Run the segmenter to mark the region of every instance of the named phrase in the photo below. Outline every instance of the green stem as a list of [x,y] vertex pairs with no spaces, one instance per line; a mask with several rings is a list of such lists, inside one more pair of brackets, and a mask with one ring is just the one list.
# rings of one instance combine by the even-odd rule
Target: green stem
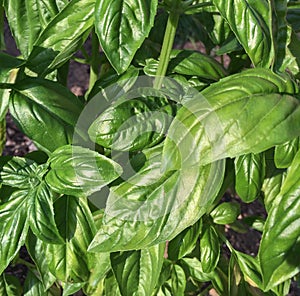
[[24,265],[30,269],[35,269],[36,267],[34,264],[30,263],[25,260],[21,258],[18,258],[16,262],[14,263],[16,264],[20,264]]
[[90,74],[89,89],[88,93],[91,90],[95,83],[98,79],[99,69],[99,41],[94,29],[93,28],[92,35],[92,54],[91,59]]
[[163,44],[159,61],[158,70],[157,68],[156,77],[154,83],[154,88],[158,89],[161,88],[163,81],[165,74],[166,76],[168,66],[170,59],[171,52],[174,42],[176,32],[178,24],[180,14],[176,11],[171,11],[169,15],[169,16],[165,33],[164,38]]

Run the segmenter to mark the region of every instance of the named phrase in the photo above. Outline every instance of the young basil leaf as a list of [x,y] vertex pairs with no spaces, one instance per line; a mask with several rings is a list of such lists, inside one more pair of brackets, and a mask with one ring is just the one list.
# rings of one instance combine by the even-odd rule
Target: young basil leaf
[[15,91],[11,94],[10,111],[12,115],[26,135],[34,141],[38,147],[48,153],[52,152],[57,148],[71,142],[75,126],[78,118],[83,108],[82,104],[75,95],[74,95],[66,88],[55,82],[43,79],[35,78],[27,78],[15,84]]
[[42,296],[47,296],[48,294],[47,290],[46,292],[42,283],[31,270],[29,270],[26,277],[24,285],[24,296],[33,296],[37,295]]
[[95,0],[72,0],[50,21],[34,43],[34,47],[29,56],[27,66],[33,71],[40,74],[46,74],[52,71],[65,62],[74,54],[83,43],[87,37],[87,33],[91,28],[94,22],[94,12]]
[[224,202],[220,204],[210,213],[210,215],[213,219],[213,223],[224,225],[233,223],[237,218],[240,213],[240,206],[238,203],[234,202]]
[[264,154],[261,153],[255,154],[250,153],[236,157],[234,162],[235,166],[235,187],[236,191],[239,196],[244,202],[249,203],[255,200],[259,195],[261,191],[262,184],[265,176],[265,165]]
[[200,259],[203,271],[203,272],[208,273],[212,272],[216,267],[219,261],[220,255],[220,247],[219,238],[217,233],[215,229],[212,225],[204,225],[203,230],[203,232],[200,239]]
[[92,216],[86,200],[83,198],[77,199],[79,198],[68,196],[63,196],[54,203],[55,211],[55,217],[60,233],[65,240],[65,244],[59,245],[43,243],[45,254],[51,273],[55,275],[56,279],[63,281],[65,283],[82,283],[88,281],[90,274],[87,255],[87,248],[93,237],[95,232],[95,228]]
[[175,238],[168,243],[168,259],[175,261],[182,258],[188,254],[192,252],[196,245],[196,243],[202,230],[202,220],[201,218],[198,222],[186,229],[175,237]]
[[49,172],[46,176],[46,181],[53,190],[59,193],[67,194],[77,196],[88,196],[95,192],[100,190],[103,187],[119,177],[122,173],[122,167],[112,160],[96,152],[83,147],[67,145],[59,148],[50,156],[49,161],[51,170]]
[[14,276],[3,273],[0,277],[0,294],[3,296],[21,296],[22,294],[22,289],[18,278]]
[[26,240],[26,248],[37,269],[40,281],[42,282],[44,289],[44,290],[48,290],[54,283],[55,279],[54,275],[50,272],[47,260],[46,259],[44,248],[44,243],[33,234],[31,230],[29,230],[28,233]]
[[19,250],[24,243],[27,235],[29,224],[29,220],[27,214],[27,191],[23,190],[12,193],[10,200],[5,203],[0,205],[0,237],[1,241],[0,250],[0,274],[3,272],[10,262],[17,254]]
[[111,188],[111,192],[108,199],[102,227],[99,230],[89,248],[90,251],[118,251],[145,248],[155,244],[167,241],[172,239],[182,231],[197,222],[202,215],[206,212],[207,208],[214,200],[219,190],[223,180],[225,162],[221,161],[202,167],[188,167],[179,171],[175,171],[167,173],[162,173],[161,168],[161,146],[157,146],[144,152],[146,161],[137,173],[126,181],[117,186]]
[[[299,135],[300,129],[300,118],[299,100],[291,95],[298,91],[294,83],[286,76],[279,76],[268,70],[258,69],[252,69],[239,74],[233,75],[225,78],[205,89],[202,93],[203,97],[198,97],[188,100],[178,112],[169,129],[163,152],[163,166],[166,171],[176,169],[180,169],[182,165],[187,166],[198,164],[204,165],[219,159],[250,153],[258,153],[278,144],[281,144]],[[255,109],[255,114],[250,110]]]
[[106,148],[121,151],[137,151],[154,146],[156,144],[162,140],[173,118],[173,109],[166,98],[146,98],[140,97],[140,98],[128,100],[120,100],[107,109],[93,122],[88,131],[91,139],[98,144]]
[[256,0],[240,1],[236,4],[234,0],[223,1],[213,0],[213,2],[224,19],[225,19],[236,36],[239,42],[244,48],[255,66],[269,68],[273,62],[274,56],[274,49],[272,41],[272,34],[271,30],[268,26],[271,12],[269,10],[268,3],[264,1],[257,2]]
[[86,284],[84,283],[65,283],[67,284],[63,285],[63,292],[62,296],[67,296],[76,294],[76,292],[77,292]]
[[147,249],[120,253],[111,253],[111,264],[113,271],[118,283],[121,294],[125,296],[137,295],[150,296],[152,295],[157,283],[164,259],[165,244],[159,244],[161,245],[156,245]]
[[288,168],[291,164],[296,154],[300,147],[300,143],[299,142],[300,138],[298,137],[281,145],[277,145],[275,148],[274,160],[277,168]]
[[172,295],[184,296],[185,295],[186,281],[186,276],[182,267],[176,264],[173,267],[171,275],[171,283]]
[[292,164],[289,169],[287,175],[280,192],[269,212],[266,222],[259,251],[259,257],[263,279],[263,287],[267,290],[279,284],[292,277],[300,271],[300,259],[299,255],[300,235],[300,230],[298,226],[300,217],[300,208],[299,187],[300,182],[298,173],[300,168],[300,153],[298,152],[295,157]]
[[113,67],[120,74],[127,70],[136,52],[148,35],[154,23],[158,2],[157,0],[138,0],[134,2],[127,0],[117,0],[113,1],[107,0],[96,0],[95,16],[96,20],[96,31],[100,41],[101,46]]

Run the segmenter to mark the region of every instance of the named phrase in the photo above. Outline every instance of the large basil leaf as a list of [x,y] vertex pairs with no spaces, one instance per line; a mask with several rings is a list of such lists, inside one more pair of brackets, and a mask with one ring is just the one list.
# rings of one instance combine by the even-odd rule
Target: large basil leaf
[[269,68],[273,62],[274,56],[274,49],[272,41],[272,36],[269,27],[270,12],[267,1],[245,0],[230,0],[226,1],[220,0],[212,0],[222,16],[228,23],[240,43],[244,48],[253,63],[257,67],[262,67]]
[[161,145],[154,148],[150,149],[137,157],[137,161],[144,158],[145,162],[141,162],[139,171],[133,176],[126,181],[117,186],[111,188],[111,192],[108,198],[102,227],[98,231],[93,241],[89,247],[89,251],[116,251],[145,248],[158,243],[173,239],[177,235],[187,227],[194,224],[206,211],[208,206],[212,203],[222,184],[225,164],[223,160],[201,168],[197,167],[182,168],[184,169],[167,173],[162,173],[161,168]]
[[27,192],[25,191],[17,191],[12,194],[9,201],[1,205],[0,206],[0,238],[1,242],[0,249],[0,274],[3,272],[10,262],[17,254],[19,250],[25,241],[29,225],[29,220],[27,216],[27,198],[26,200]]
[[51,169],[46,177],[46,181],[53,190],[59,193],[77,196],[88,196],[95,192],[100,190],[103,187],[119,177],[122,173],[122,167],[112,160],[94,151],[82,147],[69,145],[61,147],[54,152],[49,159]]
[[194,76],[194,75],[206,80],[217,81],[222,78],[226,76],[226,72],[224,68],[217,61],[210,57],[200,53],[201,52],[196,52],[185,50],[180,51],[173,51],[174,56],[171,60],[168,67],[168,72],[173,73],[178,73],[178,74]]
[[96,20],[96,31],[100,41],[101,46],[113,67],[114,67],[119,74],[126,71],[139,47],[140,47],[152,28],[157,10],[158,0],[139,0],[135,1],[125,0],[117,0],[113,1],[107,0],[96,0],[95,16]]
[[158,98],[140,97],[135,99],[122,100],[118,101],[106,110],[93,122],[88,131],[91,139],[98,144],[106,148],[110,148],[114,150],[125,151],[137,151],[154,146],[156,144],[162,140],[173,118],[172,115],[172,107],[166,98]]
[[59,147],[71,143],[75,125],[82,110],[83,106],[77,97],[71,93],[68,89],[55,82],[47,80],[35,78],[27,78],[15,84],[15,89],[11,96],[10,109],[11,114],[20,126],[24,133],[34,141],[37,146],[46,152],[49,153]]
[[73,55],[86,39],[88,30],[91,29],[94,22],[94,10],[95,0],[73,0],[68,3],[47,25],[41,33],[35,43],[33,49],[28,58],[28,66],[33,72],[45,74],[50,72],[68,60]]
[[147,249],[118,253],[111,253],[111,263],[113,271],[118,283],[121,294],[125,296],[138,295],[151,296],[156,286],[164,258],[165,244],[159,244]]
[[299,257],[300,235],[299,223],[300,219],[300,179],[298,174],[300,167],[300,153],[298,152],[288,172],[279,194],[272,206],[270,210],[266,221],[259,251],[259,257],[263,279],[263,285],[265,289],[269,289],[279,284],[292,277],[300,271],[300,255]]
[[227,77],[214,84],[202,91],[202,96],[198,96],[183,103],[183,107],[179,110],[169,129],[163,152],[163,165],[166,170],[179,169],[182,165],[187,166],[198,164],[206,164],[216,160],[228,157],[234,157],[249,153],[258,153],[278,144],[281,144],[299,135],[300,131],[300,117],[299,100],[292,96],[297,90],[296,85],[285,76],[279,76],[268,70],[258,69],[253,69]]
[[265,165],[264,154],[260,153],[256,154],[249,153],[251,154],[242,155],[235,158],[235,187],[236,191],[239,196],[243,201],[248,203],[253,201],[259,196],[265,175]]
[[15,40],[19,49],[24,57],[27,58],[32,49],[34,44],[42,30],[49,22],[59,11],[62,8],[57,5],[60,1],[50,0],[45,1],[35,0],[26,0],[22,1],[14,0],[3,0],[7,18]]
[[65,240],[65,244],[60,245],[50,244],[44,244],[45,255],[51,272],[58,279],[66,283],[80,283],[88,281],[90,273],[88,264],[87,249],[95,233],[95,227],[93,223],[93,218],[89,208],[87,202],[84,198],[79,199],[75,197],[67,196],[63,196],[54,203],[55,209],[55,216],[60,233]]
[[281,168],[288,168],[291,164],[296,154],[299,149],[300,145],[299,141],[300,139],[299,137],[296,138],[281,145],[276,146],[275,149],[274,162],[275,160],[276,167]]

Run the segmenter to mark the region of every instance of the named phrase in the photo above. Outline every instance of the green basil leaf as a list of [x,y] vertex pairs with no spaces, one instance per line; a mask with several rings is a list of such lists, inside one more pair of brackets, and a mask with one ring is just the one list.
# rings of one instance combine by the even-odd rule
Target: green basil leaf
[[161,146],[157,146],[144,152],[143,155],[137,156],[146,160],[137,173],[126,181],[117,186],[111,188],[111,192],[108,198],[102,227],[99,230],[89,248],[90,251],[118,251],[145,248],[155,244],[167,241],[172,239],[186,228],[197,222],[214,200],[219,190],[223,180],[225,162],[221,161],[202,167],[193,167],[167,173],[161,172]]
[[237,259],[236,261],[240,268],[243,274],[245,281],[249,283],[252,286],[262,288],[262,281],[259,262],[258,262],[257,258],[254,258],[249,255],[246,254],[235,250],[234,253]]
[[209,273],[213,271],[216,267],[218,263],[220,256],[220,247],[219,238],[217,233],[214,227],[210,225],[206,225],[203,230],[203,232],[200,239],[200,259],[202,266],[202,268],[205,273]]
[[271,208],[276,202],[277,205],[277,198],[279,195],[279,200],[280,198],[279,194],[282,186],[284,182],[286,175],[286,171],[282,169],[278,169],[275,165],[274,160],[274,154],[272,151],[268,151],[265,153],[266,163],[266,175],[265,179],[263,183],[262,190],[264,194],[264,205],[266,209],[267,212],[269,212]]
[[117,178],[122,174],[122,167],[112,160],[96,152],[83,147],[67,145],[60,148],[53,152],[48,161],[49,161],[51,169],[46,176],[46,181],[53,190],[59,193],[67,194],[77,196],[88,196],[97,191]]
[[109,292],[111,296],[122,296],[119,289],[118,283],[113,273],[111,271],[105,279],[105,291],[109,291]]
[[17,191],[11,194],[10,200],[5,203],[0,205],[0,238],[1,242],[0,249],[0,275],[14,258],[25,241],[29,226],[27,214],[27,191]]
[[57,228],[54,217],[53,200],[54,199],[53,194],[48,186],[44,181],[37,186],[29,190],[27,197],[29,199],[29,203],[28,214],[30,227],[33,232],[37,237],[45,242],[50,243],[56,243],[61,244],[65,242],[60,235]]
[[[203,97],[198,96],[183,103],[183,107],[178,112],[169,129],[163,152],[163,166],[165,170],[180,169],[182,165],[187,166],[198,164],[204,165],[219,159],[250,153],[259,153],[271,147],[285,142],[298,136],[300,131],[300,117],[299,100],[291,95],[298,91],[292,81],[286,76],[279,76],[268,70],[260,69],[251,69],[242,73],[227,77],[214,84],[202,91]],[[251,112],[254,107],[255,113]]]
[[236,220],[240,213],[240,206],[238,203],[234,202],[224,202],[220,204],[210,213],[210,215],[213,219],[214,223],[223,225],[232,223]]
[[28,189],[33,188],[40,183],[40,181],[43,176],[45,172],[45,167],[40,167],[33,161],[29,159],[18,157],[14,157],[4,165],[1,170],[0,174],[0,178],[1,182],[5,185],[22,189]]
[[47,25],[41,33],[35,43],[33,49],[28,58],[27,66],[33,71],[37,73],[46,74],[57,68],[69,59],[83,43],[87,37],[87,33],[91,28],[94,22],[94,12],[95,0],[73,0],[68,3]]
[[201,218],[198,222],[186,229],[175,237],[174,239],[169,242],[168,247],[168,259],[175,261],[182,258],[188,254],[192,252],[196,245],[196,243],[198,239],[202,229],[202,220]]
[[65,244],[61,245],[43,243],[47,260],[51,273],[54,274],[57,279],[62,281],[65,283],[80,283],[88,281],[90,273],[88,265],[87,248],[93,237],[95,232],[95,228],[90,210],[85,199],[79,199],[75,197],[67,196],[63,196],[54,203],[55,211],[55,217],[61,236],[65,239]]
[[3,296],[20,296],[22,295],[20,282],[19,282],[18,278],[14,277],[14,276],[3,273],[0,277],[0,294]]
[[244,48],[246,52],[255,66],[269,68],[273,62],[274,56],[274,49],[272,41],[271,29],[268,28],[271,13],[269,10],[268,3],[264,1],[257,2],[256,0],[242,0],[237,3],[233,0],[224,1],[222,0],[213,0],[213,2],[224,19],[225,19],[236,36],[239,42]]
[[[111,102],[113,99],[121,97],[124,94],[129,91],[136,81],[139,75],[139,71],[135,66],[130,66],[123,74],[119,75],[114,71],[110,71],[107,73],[100,79],[96,81],[91,91],[88,95],[88,100],[90,100],[94,97],[99,95],[99,93],[104,97],[107,102]],[[103,110],[105,109],[100,108]]]
[[25,280],[24,287],[24,296],[37,296],[35,295],[44,296],[48,296],[48,292],[45,291],[42,283],[35,275],[31,270],[29,270]]
[[47,260],[46,259],[44,248],[44,243],[40,240],[33,234],[31,230],[29,230],[28,233],[26,240],[26,248],[37,269],[40,281],[42,282],[44,289],[44,290],[48,290],[54,283],[55,279],[54,275],[50,272]]
[[[4,53],[0,53],[0,82],[13,82],[15,73],[11,70],[21,67],[24,63],[24,61],[11,56]],[[10,91],[6,89],[0,89],[0,120],[1,120],[5,119],[6,114],[8,110],[9,102]]]
[[107,109],[93,122],[88,131],[91,139],[98,144],[103,146],[103,147],[121,151],[137,151],[154,146],[162,140],[173,118],[172,115],[173,111],[172,107],[165,98],[145,98],[142,97],[134,99],[117,101],[117,102]]
[[10,108],[11,114],[18,123],[26,135],[32,139],[38,147],[48,153],[52,152],[57,148],[71,142],[73,137],[74,127],[83,108],[83,106],[77,97],[71,93],[68,89],[55,82],[37,78],[27,78],[17,83],[16,88],[11,97]]
[[299,222],[300,216],[300,204],[299,191],[300,181],[298,172],[300,168],[300,153],[298,152],[294,159],[292,164],[289,169],[287,175],[280,192],[269,212],[266,222],[259,251],[259,258],[262,272],[264,289],[269,289],[279,284],[292,277],[300,271],[300,258],[299,254],[300,236]]
[[77,292],[83,287],[85,283],[68,283],[63,286],[63,292],[62,296],[67,296],[76,294],[76,292]]
[[125,296],[137,295],[150,296],[152,295],[157,283],[164,258],[165,243],[141,250],[119,253],[111,253],[111,263],[113,271],[118,283],[121,294]]
[[113,1],[107,0],[97,0],[96,3],[95,13],[96,23],[96,30],[102,48],[112,65],[119,74],[124,72],[129,66],[136,52],[148,35],[153,25],[155,16],[156,15],[158,2],[157,0],[139,0],[134,2],[127,0],[117,0]]
[[171,275],[171,287],[173,294],[173,295],[184,296],[185,294],[186,282],[186,278],[183,268],[176,264],[173,267]]
[[213,81],[217,81],[222,78],[226,76],[226,72],[224,68],[214,59],[199,52],[195,52],[186,50],[178,50],[173,52],[174,58],[172,58],[169,64],[168,68],[168,72],[173,73],[177,73],[182,75],[197,76],[203,79]]
[[235,187],[236,191],[239,196],[244,202],[249,203],[255,200],[259,196],[265,175],[265,165],[264,154],[260,153],[258,154],[254,154],[250,153],[236,157],[234,162],[235,164]]
[[180,260],[180,263],[182,263],[184,269],[188,271],[189,276],[195,280],[201,282],[208,282],[214,277],[215,271],[208,273],[204,272],[202,267],[202,263],[196,258],[195,257],[193,258],[184,258]]
[[288,168],[291,164],[296,154],[300,147],[299,138],[299,137],[296,138],[281,145],[276,146],[275,149],[274,160],[277,168]]

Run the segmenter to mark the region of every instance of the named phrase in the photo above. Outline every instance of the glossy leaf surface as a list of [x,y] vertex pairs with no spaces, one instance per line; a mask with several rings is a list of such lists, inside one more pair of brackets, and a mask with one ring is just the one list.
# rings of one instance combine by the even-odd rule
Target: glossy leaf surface
[[57,14],[47,25],[44,30],[43,30],[34,44],[34,47],[28,58],[28,67],[36,73],[46,73],[50,72],[54,69],[68,60],[84,42],[86,37],[85,34],[92,26],[94,22],[94,10],[95,0],[75,0],[69,2],[60,13]]
[[103,49],[110,62],[119,74],[124,72],[129,66],[136,52],[148,35],[153,25],[158,3],[158,0],[139,0],[135,1],[127,0],[117,0],[113,1],[107,0],[97,0],[95,9],[96,31]]
[[56,150],[49,159],[51,171],[46,175],[46,181],[53,190],[59,193],[61,193],[78,196],[88,196],[97,191],[120,176],[122,172],[122,167],[112,160],[94,151],[81,147],[67,145],[69,146],[64,146]]
[[83,107],[81,103],[76,96],[72,94],[69,90],[57,83],[48,80],[32,78],[27,78],[18,83],[15,87],[16,89],[11,97],[10,108],[12,115],[16,120],[26,135],[32,139],[38,147],[48,153],[63,145],[70,143],[73,135],[75,125]]
[[111,265],[119,286],[120,292],[125,296],[138,295],[151,296],[156,286],[162,265],[164,257],[165,244],[160,244],[149,248],[137,251],[132,251],[120,253],[111,253]]
[[[145,161],[140,166],[138,173],[126,181],[117,186],[112,189],[108,199],[102,228],[98,232],[89,248],[92,251],[114,251],[136,249],[147,247],[157,243],[172,239],[187,227],[195,223],[205,213],[207,206],[212,203],[222,183],[224,170],[224,162],[218,162],[200,168],[196,167],[183,169],[179,171],[175,171],[168,173],[162,173],[161,168],[161,154],[162,148],[159,146],[144,152]],[[187,188],[184,184],[190,184]]]
[[255,200],[259,196],[262,185],[265,175],[265,164],[264,155],[260,153],[256,154],[249,153],[251,154],[242,155],[236,158],[235,159],[235,188],[237,193],[241,199],[245,202],[251,202]]
[[266,1],[247,0],[240,0],[236,1],[232,0],[227,1],[219,0],[213,0],[213,2],[236,36],[239,42],[244,48],[253,63],[257,67],[263,67],[268,68],[271,66],[274,56],[274,50],[270,28],[268,27],[269,21],[269,8]]
[[299,149],[299,137],[296,138],[292,140],[281,145],[276,146],[275,149],[274,162],[275,160],[276,167],[281,168],[288,168],[291,164],[295,156]]
[[238,203],[232,202],[226,202],[219,204],[209,215],[213,218],[213,222],[217,224],[221,224],[221,225],[233,223],[237,218],[240,213],[240,207]]
[[[179,169],[183,166],[191,166],[199,163],[203,165],[222,158],[233,157],[248,153],[258,153],[278,144],[282,143],[299,135],[300,131],[299,116],[300,118],[299,100],[288,94],[298,92],[294,84],[285,76],[279,76],[267,70],[259,69],[253,69],[223,79],[202,91],[202,95],[187,101],[177,114],[169,129],[167,138],[164,145],[163,164],[165,170]],[[255,113],[251,112],[254,107]]]
[[265,226],[259,251],[259,258],[261,266],[263,278],[263,284],[265,289],[269,289],[281,283],[299,272],[300,261],[299,250],[300,241],[299,224],[300,219],[299,215],[300,209],[299,186],[299,174],[298,174],[300,163],[300,153],[297,153],[293,162],[288,171],[287,175],[280,192],[276,200],[277,201],[270,210]]

